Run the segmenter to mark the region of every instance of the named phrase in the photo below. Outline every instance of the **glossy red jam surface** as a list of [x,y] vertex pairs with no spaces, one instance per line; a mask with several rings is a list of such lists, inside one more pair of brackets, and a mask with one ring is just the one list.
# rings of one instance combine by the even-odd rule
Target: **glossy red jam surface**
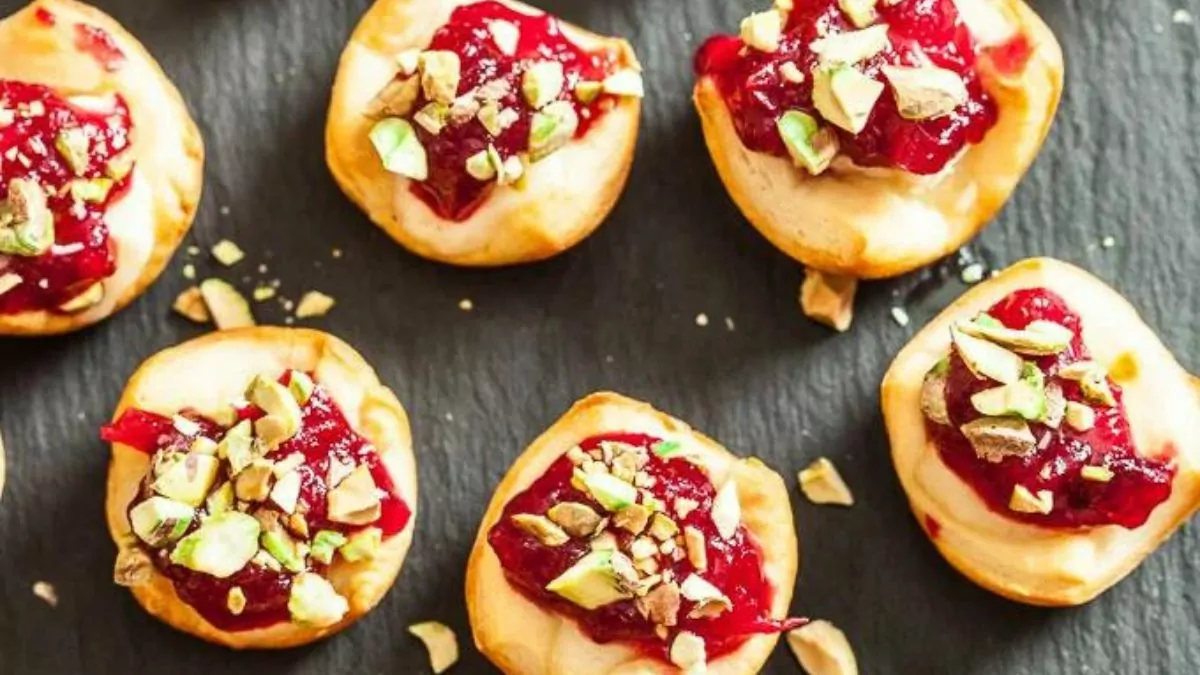
[[76,34],[75,39],[76,48],[92,57],[106,70],[111,72],[119,69],[125,62],[125,55],[119,47],[110,33],[98,27],[82,23],[75,25]]
[[[993,510],[1008,517],[1043,526],[1065,528],[1114,524],[1133,529],[1143,524],[1156,506],[1170,497],[1176,467],[1167,459],[1152,459],[1140,456],[1134,445],[1119,386],[1109,381],[1118,405],[1110,407],[1092,406],[1097,416],[1093,429],[1081,433],[1064,422],[1057,430],[1038,423],[1029,423],[1041,448],[1026,457],[1009,457],[996,464],[979,458],[958,428],[980,416],[969,401],[972,394],[996,385],[989,380],[976,378],[956,353],[951,354],[946,396],[951,426],[940,426],[927,420],[927,428],[935,439],[945,464],[975,489]],[[1053,321],[1076,332],[1071,347],[1056,355],[1038,357],[1036,363],[1046,375],[1046,382],[1060,384],[1067,400],[1087,403],[1076,382],[1056,376],[1062,366],[1091,358],[1081,338],[1081,319],[1061,297],[1043,288],[1016,291],[988,310],[988,314],[1012,329],[1022,329],[1035,319]],[[1032,492],[1050,490],[1054,496],[1054,507],[1050,514],[1023,514],[1008,509],[1014,485],[1023,485]],[[1115,474],[1109,483],[1087,480],[1080,475],[1082,467],[1105,465]]]
[[[879,23],[888,25],[891,45],[881,53],[859,64],[863,73],[886,84],[881,68],[886,65],[914,66],[929,63],[959,73],[967,87],[969,100],[948,116],[922,121],[909,121],[900,116],[889,88],[880,96],[864,130],[856,135],[836,127],[842,152],[860,166],[894,167],[916,174],[936,174],[968,144],[979,143],[997,119],[997,107],[982,86],[976,68],[976,47],[952,0],[906,0],[894,5],[878,3]],[[771,54],[748,48],[737,36],[716,36],[708,40],[697,54],[695,66],[698,76],[713,78],[724,99],[739,137],[748,149],[784,157],[789,156],[775,124],[786,110],[800,110],[820,118],[812,99],[812,73],[818,61],[809,45],[824,35],[856,30],[834,0],[795,0],[777,50]],[[802,83],[787,82],[778,69],[785,62],[794,62],[806,77]]]
[[[734,650],[752,634],[778,632],[804,623],[799,620],[778,620],[770,617],[770,603],[774,590],[762,573],[762,553],[743,526],[731,542],[720,538],[711,517],[712,501],[717,492],[704,471],[684,459],[665,460],[650,452],[650,463],[643,469],[658,481],[649,492],[670,506],[680,496],[699,502],[699,507],[685,518],[676,519],[680,527],[691,526],[703,532],[707,541],[708,568],[701,575],[731,598],[733,609],[713,619],[687,619],[690,604],[685,601],[676,630],[693,632],[705,640],[710,660]],[[511,584],[532,600],[575,619],[592,639],[602,643],[620,640],[636,644],[646,652],[665,659],[667,643],[653,635],[654,626],[637,609],[633,601],[620,601],[589,612],[545,590],[545,586],[590,551],[589,543],[577,538],[560,547],[547,547],[512,523],[511,516],[526,513],[540,514],[564,500],[599,506],[588,495],[571,486],[573,463],[562,456],[535,483],[508,503],[500,520],[489,533],[488,542],[497,555]],[[588,439],[579,445],[584,451],[597,448],[603,440],[650,448],[660,439],[638,434],[609,434]],[[683,579],[696,570],[686,558],[671,565],[676,578]],[[620,530],[618,534],[623,546],[632,535]]]
[[[0,120],[0,199],[12,180],[22,178],[35,179],[49,192],[48,205],[54,216],[55,244],[47,253],[32,257],[0,255],[0,275],[11,273],[18,275],[22,281],[18,286],[0,295],[0,315],[35,310],[52,310],[115,272],[115,252],[104,217],[108,209],[128,191],[128,176],[116,182],[104,200],[98,203],[75,200],[69,188],[73,179],[104,178],[109,161],[126,151],[130,145],[131,120],[125,102],[118,96],[109,113],[95,112],[73,105],[44,86],[0,79],[0,117],[7,111],[14,111],[13,121],[5,126]],[[82,176],[76,176],[54,144],[61,130],[83,128],[90,139],[88,165]]]
[[[530,126],[534,111],[521,95],[521,78],[528,66],[536,61],[555,60],[563,63],[566,83],[558,99],[572,102],[580,120],[575,138],[583,137],[596,119],[615,104],[614,96],[600,95],[589,104],[583,104],[572,94],[575,83],[582,81],[600,81],[617,69],[617,55],[610,51],[589,52],[574,43],[564,34],[559,20],[547,14],[532,16],[517,12],[497,2],[487,0],[455,8],[447,23],[437,31],[427,49],[451,51],[458,55],[461,63],[461,78],[457,92],[460,96],[484,84],[500,80],[508,83],[508,93],[499,100],[501,108],[515,110],[520,118],[497,136],[493,136],[476,120],[446,126],[436,136],[417,124],[413,124],[428,157],[429,175],[427,181],[412,181],[412,190],[445,220],[464,220],[476,210],[494,188],[495,181],[478,181],[465,171],[466,160],[493,144],[504,159],[528,151]],[[514,56],[505,55],[499,48],[487,27],[492,21],[505,21],[518,26],[520,37]],[[422,93],[412,110],[419,111],[428,101]]]
[[[349,533],[361,528],[327,520],[326,478],[331,460],[348,461],[368,466],[377,487],[384,492],[381,517],[370,526],[381,528],[385,539],[402,531],[411,519],[411,508],[397,493],[391,476],[368,441],[353,430],[339,408],[322,387],[318,386],[302,410],[303,420],[301,431],[270,454],[268,458],[281,459],[295,452],[301,452],[307,461],[299,468],[302,480],[298,511],[304,512],[310,532],[329,530]],[[172,580],[180,597],[218,629],[229,631],[249,630],[291,620],[287,607],[292,575],[250,564],[229,578],[221,579],[172,564],[165,556],[152,556],[161,572]],[[113,424],[103,427],[100,434],[105,441],[125,444],[150,455],[163,448],[187,450],[192,440],[176,430],[170,417],[135,409],[127,409]],[[201,425],[203,435],[218,442],[226,431],[213,421],[184,410],[182,415]],[[228,611],[226,601],[229,589],[240,586],[247,599],[246,609],[236,617]],[[264,413],[251,405],[239,411],[241,419],[256,419]],[[310,559],[311,568],[322,573],[323,567]],[[131,510],[140,499],[130,504]]]

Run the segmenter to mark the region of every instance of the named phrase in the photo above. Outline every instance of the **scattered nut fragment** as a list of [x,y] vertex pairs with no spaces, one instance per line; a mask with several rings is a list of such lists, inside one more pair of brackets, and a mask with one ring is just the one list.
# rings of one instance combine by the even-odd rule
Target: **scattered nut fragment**
[[1091,430],[1095,424],[1095,411],[1089,406],[1073,401],[1067,401],[1065,408],[1065,419],[1068,425],[1073,429],[1077,431],[1083,432]]
[[153,570],[153,562],[141,547],[122,547],[117,556],[113,574],[114,583],[127,587],[132,587],[146,584],[150,581]]
[[737,485],[735,479],[731,478],[722,486],[713,500],[711,510],[711,517],[721,538],[728,540],[733,538],[738,530],[741,520],[741,510]]
[[211,318],[199,287],[193,286],[181,292],[174,301],[173,310],[184,317],[196,323],[202,324],[210,322]]
[[668,626],[676,626],[681,603],[680,589],[674,582],[660,584],[643,597],[636,601],[638,609],[652,622],[657,625]]
[[795,657],[809,675],[857,675],[858,671],[856,658],[849,642],[844,633],[830,622],[823,620],[817,620],[787,633],[786,640]]
[[549,519],[543,516],[530,514],[518,514],[511,517],[513,522],[519,528],[534,537],[545,546],[554,547],[560,546],[569,542],[570,538],[564,530]]
[[1035,494],[1022,485],[1015,485],[1010,499],[1009,508],[1015,512],[1033,514],[1048,514],[1053,510],[1054,502],[1053,492],[1049,490],[1040,490]]
[[332,309],[335,304],[335,300],[331,297],[318,291],[308,291],[301,299],[296,308],[295,314],[297,318],[303,319],[320,317],[325,315]]
[[1004,417],[982,417],[960,427],[960,431],[964,434],[979,457],[993,463],[997,463],[1009,456],[1024,456],[1034,451],[1036,447],[1036,440],[1026,420]]
[[702,572],[707,570],[707,552],[706,548],[707,544],[704,534],[696,528],[691,526],[684,527],[684,534],[687,558],[696,570]]
[[744,19],[740,25],[740,37],[748,46],[759,51],[771,53],[778,49],[784,23],[782,14],[772,10],[752,14]]
[[853,317],[853,304],[858,282],[854,278],[828,274],[810,268],[805,270],[805,278],[800,289],[800,303],[805,315],[842,333],[850,327]]
[[457,639],[455,633],[447,625],[434,621],[429,621],[408,626],[408,631],[423,642],[429,653],[430,664],[435,674],[443,673],[456,663],[459,658],[459,651]]
[[218,262],[227,267],[231,267],[244,259],[245,255],[241,248],[231,241],[223,238],[210,249],[213,256]]
[[248,302],[231,284],[219,279],[211,278],[205,280],[200,284],[199,289],[205,304],[217,328],[221,330],[252,326],[256,324]]
[[589,537],[602,525],[602,517],[590,507],[585,504],[574,502],[562,502],[550,508],[547,513],[547,517],[555,524],[572,537]]
[[43,581],[38,581],[33,584],[32,589],[33,593],[51,607],[57,607],[59,599],[55,587],[50,583]]
[[707,660],[705,641],[696,634],[686,631],[682,631],[676,637],[669,650],[670,661],[684,671],[689,673],[694,672],[703,672],[703,666]]
[[853,495],[833,463],[825,457],[816,459],[808,468],[801,471],[798,476],[801,489],[809,501],[815,504],[827,504],[845,506],[852,506],[854,502]]

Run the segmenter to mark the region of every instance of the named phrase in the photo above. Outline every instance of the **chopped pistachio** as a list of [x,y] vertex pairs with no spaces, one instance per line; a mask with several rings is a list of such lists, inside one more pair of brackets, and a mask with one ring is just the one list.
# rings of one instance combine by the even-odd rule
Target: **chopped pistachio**
[[696,574],[691,574],[680,584],[680,591],[684,598],[695,603],[695,608],[688,614],[689,618],[712,618],[732,608],[732,603],[728,597],[708,581]]
[[502,160],[500,160],[498,152],[493,145],[489,145],[487,149],[478,152],[467,158],[465,165],[467,173],[477,180],[485,182],[494,179],[497,173],[497,166],[502,167]]
[[1020,356],[1011,351],[985,340],[967,334],[952,325],[950,330],[953,345],[969,369],[978,377],[986,377],[1004,384],[1012,384],[1020,380],[1024,367],[1024,363]]
[[575,84],[573,92],[577,100],[585,104],[589,104],[595,100],[604,90],[603,82],[582,80]]
[[656,539],[660,541],[667,541],[672,539],[679,531],[677,523],[668,516],[661,512],[657,512],[652,516],[649,528],[649,534]]
[[815,107],[826,121],[854,134],[860,133],[865,127],[878,100],[885,88],[883,84],[852,67],[843,66],[832,69],[820,69],[814,75],[812,96]]
[[476,117],[482,106],[481,102],[477,99],[473,93],[468,93],[456,98],[450,106],[448,110],[448,116],[450,123],[456,125],[463,124]]
[[104,168],[104,172],[107,177],[114,181],[120,181],[127,177],[132,170],[135,163],[134,151],[130,150],[119,154],[109,159]]
[[777,121],[777,128],[795,166],[804,168],[812,175],[821,175],[829,166],[840,148],[837,136],[831,129],[821,126],[816,118],[797,110],[788,110]]
[[330,583],[318,574],[305,572],[297,575],[293,580],[289,598],[288,607],[293,621],[302,625],[318,627],[330,626],[340,621],[350,609],[346,599],[339,595]]
[[354,471],[355,467],[353,463],[343,461],[335,457],[330,460],[326,483],[328,487],[333,488],[337,486]]
[[579,120],[573,105],[567,101],[554,101],[533,115],[530,128],[529,146],[530,160],[536,163],[564,146],[573,138],[578,127]]
[[118,554],[114,566],[113,577],[114,583],[121,586],[132,587],[148,584],[152,578],[154,570],[153,561],[147,553],[139,547],[121,548]]
[[313,559],[324,565],[330,565],[337,550],[347,542],[347,538],[342,533],[332,530],[321,530],[316,533],[311,544],[310,555]]
[[413,120],[430,134],[437,137],[450,121],[451,109],[447,104],[434,101],[424,106],[414,114]]
[[371,100],[366,109],[365,113],[368,118],[379,119],[386,117],[403,117],[410,113],[421,92],[419,78],[410,76],[390,80],[386,86]]
[[1018,353],[1040,356],[1060,353],[1069,346],[1074,336],[1074,332],[1058,323],[1042,320],[1031,322],[1026,328],[1019,330],[1009,328],[984,313],[971,321],[958,323],[956,327],[964,333],[983,339]]
[[488,29],[497,47],[504,55],[509,56],[515,55],[519,43],[520,35],[520,30],[516,25],[509,21],[497,20],[493,20],[488,23]]
[[806,672],[812,675],[857,675],[859,671],[856,658],[852,648],[844,633],[830,622],[818,619],[787,633],[786,640],[793,654]]
[[0,297],[18,286],[23,282],[23,278],[19,275],[14,273],[5,273],[0,275]]
[[570,536],[561,528],[545,516],[529,514],[518,514],[511,517],[514,525],[532,536],[545,546],[556,547],[570,542]]
[[677,516],[681,519],[687,518],[689,514],[699,507],[699,503],[696,501],[688,498],[680,497],[675,499],[674,504],[674,509]]
[[379,121],[372,127],[369,137],[386,170],[413,180],[422,181],[428,177],[428,163],[426,153],[415,131],[409,122],[401,118],[391,117]]
[[376,521],[381,513],[381,502],[370,469],[365,465],[360,465],[328,493],[328,516],[331,521],[352,525],[365,525]]
[[199,287],[200,292],[209,313],[217,328],[221,330],[252,326],[256,324],[248,302],[231,284],[219,279],[211,278],[203,281]]
[[260,442],[269,450],[273,450],[292,437],[299,431],[302,421],[302,415],[299,406],[289,390],[278,382],[260,375],[253,380],[245,392],[249,401],[265,411],[266,415],[254,421],[254,430]]
[[519,189],[521,178],[525,175],[526,165],[522,155],[514,155],[505,158],[497,175],[497,184],[503,186],[516,184]]
[[1022,485],[1015,485],[1010,500],[1009,509],[1016,512],[1034,514],[1048,514],[1054,509],[1054,496],[1051,490],[1040,490],[1035,494]]
[[713,500],[711,516],[719,534],[724,540],[732,539],[738,530],[741,519],[741,509],[736,481],[730,477],[718,491]]
[[113,185],[113,179],[104,177],[88,179],[78,178],[71,181],[69,188],[73,199],[80,201],[99,204],[104,202],[107,198]]
[[839,7],[857,28],[865,28],[871,25],[879,17],[876,8],[877,0],[838,0]]
[[421,50],[413,48],[405,50],[399,53],[396,58],[397,65],[402,76],[407,77],[415,75],[420,67]]
[[681,631],[675,638],[669,650],[669,660],[686,673],[704,673],[703,666],[707,661],[705,640],[697,635],[688,631]]
[[85,130],[77,127],[60,130],[55,139],[55,148],[71,169],[76,176],[82,176],[86,171],[90,162],[90,140]]
[[643,615],[656,625],[665,626],[675,626],[678,622],[678,615],[681,604],[681,597],[679,586],[672,582],[659,584],[636,601],[636,605]]
[[244,420],[237,423],[229,429],[218,445],[218,457],[229,462],[231,475],[236,475],[250,465],[254,458],[252,431],[252,421]]
[[67,313],[75,313],[83,311],[92,307],[98,304],[103,300],[105,293],[104,282],[96,282],[89,286],[81,293],[72,298],[66,302],[59,305],[57,309],[62,312]]
[[540,109],[556,99],[561,93],[565,83],[564,68],[561,62],[550,60],[544,60],[536,62],[529,66],[523,74],[521,85],[522,93],[527,103],[534,109]]
[[800,69],[795,62],[788,61],[783,63],[779,67],[779,73],[783,80],[790,83],[797,84],[804,82],[806,78],[804,74]]
[[216,260],[225,267],[231,267],[245,258],[245,254],[242,249],[233,242],[227,239],[222,239],[215,244],[211,249],[211,253]]
[[451,51],[443,51],[434,50],[422,52],[419,57],[419,67],[421,71],[421,85],[426,98],[433,101],[449,104],[455,99],[461,76],[461,64],[458,55]]
[[1114,477],[1114,472],[1106,466],[1084,466],[1081,470],[1081,477],[1085,480],[1103,483],[1109,483]]
[[209,515],[215,515],[233,509],[234,505],[235,494],[232,481],[225,481],[216,489],[211,492],[205,499],[205,509]]
[[547,517],[569,535],[581,538],[590,536],[598,530],[603,522],[601,516],[588,505],[576,502],[562,502],[556,504],[547,511]]
[[436,621],[429,621],[409,626],[408,631],[424,643],[429,655],[431,670],[438,675],[450,669],[459,660],[459,650],[456,635],[448,626]]
[[695,569],[701,572],[707,570],[707,543],[704,534],[698,529],[691,526],[684,527],[684,539],[687,557],[689,561]]
[[310,376],[303,372],[296,370],[291,370],[288,388],[298,405],[303,406],[309,401],[315,389],[315,384]]
[[888,25],[879,24],[864,29],[834,34],[813,41],[810,46],[811,50],[818,55],[823,64],[831,64],[852,65],[875,56],[887,48],[889,44]]
[[292,471],[279,478],[271,490],[269,497],[284,513],[293,514],[296,508],[301,488],[301,476],[299,472]]
[[784,24],[784,17],[777,11],[770,10],[762,12],[754,13],[743,19],[740,25],[740,38],[748,47],[763,52],[772,53],[778,50]]
[[57,592],[53,585],[44,581],[38,581],[33,584],[32,589],[33,594],[51,607],[57,607],[59,600]]
[[257,502],[265,500],[270,495],[273,476],[273,464],[267,460],[258,459],[253,461],[237,475],[234,488],[236,496],[240,500],[250,502]]
[[844,506],[852,506],[854,502],[853,495],[832,462],[826,458],[822,457],[817,459],[805,469],[800,472],[798,476],[801,489],[807,498],[814,504],[828,504]]
[[1039,421],[1051,428],[1058,429],[1065,415],[1067,402],[1061,386],[1056,383],[1052,383],[1045,386],[1046,409],[1045,413]]
[[233,616],[239,616],[244,610],[247,603],[247,599],[242,588],[236,586],[228,590],[226,607]]
[[335,304],[335,300],[331,297],[323,293],[314,290],[305,293],[296,307],[295,314],[296,318],[303,319],[321,317],[325,315],[332,309]]
[[935,119],[949,114],[968,101],[969,95],[963,79],[954,71],[930,65],[918,67],[885,66],[881,69],[891,84],[899,113],[905,119],[921,121]]
[[1077,431],[1085,432],[1091,430],[1095,424],[1095,411],[1089,406],[1073,401],[1066,402],[1065,416],[1065,420],[1069,426]]
[[614,526],[625,530],[632,534],[637,535],[642,533],[645,529],[649,521],[652,511],[645,506],[640,504],[631,504],[616,512],[613,518],[613,522]]
[[854,298],[857,290],[857,279],[852,277],[829,274],[810,268],[805,268],[805,277],[800,289],[800,303],[805,315],[840,332],[846,331],[852,322]]
[[606,77],[601,84],[601,88],[604,93],[615,96],[621,96],[635,98],[644,98],[644,82],[641,73],[631,68],[623,68]]
[[928,372],[923,380],[920,398],[920,407],[926,418],[940,425],[950,425],[950,420],[946,400],[946,394],[947,376],[946,372],[935,367]]
[[367,527],[352,534],[339,550],[345,561],[353,563],[372,559],[377,556],[382,545],[382,530],[377,527]]
[[46,194],[38,183],[32,179],[19,178],[9,181],[5,199],[0,202],[0,254],[20,256],[37,256],[46,253],[53,246],[55,233],[54,217],[48,207]]
[[192,321],[198,323],[208,323],[211,319],[199,287],[193,286],[181,292],[177,297],[173,305],[174,311]]
[[1022,419],[1006,417],[982,417],[963,425],[960,429],[972,446],[978,456],[990,462],[997,463],[1010,456],[1024,456],[1034,451],[1036,447],[1036,440],[1026,421]]

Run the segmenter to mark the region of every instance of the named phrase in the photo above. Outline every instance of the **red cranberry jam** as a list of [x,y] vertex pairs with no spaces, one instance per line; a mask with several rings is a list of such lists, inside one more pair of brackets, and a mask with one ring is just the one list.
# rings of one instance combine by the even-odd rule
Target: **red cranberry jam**
[[[982,86],[976,67],[977,47],[952,0],[903,0],[897,3],[878,2],[872,27],[885,26],[889,44],[879,51],[857,62],[856,70],[884,87],[858,134],[838,126],[834,120],[824,119],[836,134],[840,151],[861,166],[893,167],[921,175],[938,173],[969,144],[979,143],[997,119],[997,106]],[[795,0],[773,52],[756,49],[733,35],[710,37],[697,54],[695,66],[698,76],[711,78],[724,98],[739,137],[748,149],[784,157],[789,154],[776,123],[788,111],[801,111],[819,120],[823,119],[814,101],[814,87],[821,71],[828,66],[813,48],[814,41],[858,29],[836,0]],[[930,66],[941,68],[959,77],[967,95],[950,111],[925,120],[902,115],[885,69],[890,66]]]
[[[222,460],[206,497],[189,522],[163,547],[142,541],[155,566],[174,583],[178,595],[218,629],[229,631],[250,630],[293,619],[288,603],[297,573],[323,574],[332,559],[318,554],[321,539],[331,537],[344,544],[355,542],[357,534],[368,541],[377,534],[376,543],[402,531],[411,519],[412,511],[399,495],[388,471],[369,442],[353,430],[337,405],[322,386],[315,383],[301,410],[299,431],[263,455],[260,435],[252,446],[256,462],[234,474],[232,452],[221,458],[220,450],[228,436],[238,432],[187,410],[173,417],[129,408],[113,423],[102,428],[101,437],[108,442],[125,444],[153,456],[152,467],[137,498],[130,505],[131,523],[138,507],[154,497],[162,498],[161,477],[172,461],[199,453],[216,452]],[[262,549],[243,567],[226,577],[213,576],[173,557],[180,538],[196,532],[219,511],[212,505],[223,489],[229,490],[224,508],[253,516],[262,526]],[[364,468],[378,504],[371,521],[349,519],[332,512],[337,490],[356,479],[356,468]],[[266,495],[266,485],[279,486],[292,471],[299,476],[299,488],[289,513],[279,503],[274,490]],[[234,422],[249,424],[266,416],[268,412],[250,403],[235,410]],[[262,466],[272,476],[257,492],[246,475]],[[295,558],[279,557],[268,544],[268,536],[281,537]],[[234,588],[241,598],[240,612],[232,611],[229,598]],[[311,382],[311,377],[291,372],[279,380],[286,386],[297,376]],[[343,546],[338,553],[350,561],[352,555]]]
[[[405,116],[411,122],[427,158],[427,179],[412,181],[412,190],[442,218],[455,221],[467,219],[489,195],[495,185],[506,185],[520,178],[527,162],[538,160],[539,150],[530,141],[538,111],[556,110],[555,118],[566,130],[565,140],[584,136],[594,121],[615,105],[616,97],[599,89],[602,82],[620,67],[616,50],[587,51],[568,38],[557,18],[544,14],[531,16],[509,8],[498,2],[487,0],[455,8],[447,23],[435,33],[414,73],[401,73],[389,89],[412,77],[417,96]],[[522,88],[528,71],[556,70],[561,64],[561,78],[552,77],[540,100],[531,98]],[[458,77],[440,78],[423,61],[428,54],[450,53],[457,62]],[[468,158],[485,157],[489,147],[494,149],[496,161],[476,177],[468,169]],[[450,90],[438,100],[433,82],[440,79]]]
[[1167,450],[1158,458],[1142,457],[1135,446],[1122,400],[1122,390],[1101,371],[1092,371],[1095,378],[1081,377],[1081,365],[1090,363],[1089,353],[1081,338],[1082,320],[1061,297],[1043,288],[1016,291],[989,309],[987,314],[1008,329],[1026,329],[1035,321],[1052,322],[1074,333],[1063,350],[1039,356],[1023,354],[1028,374],[1031,363],[1040,373],[1050,402],[1045,415],[1028,422],[1033,448],[999,458],[982,458],[962,427],[983,417],[974,396],[999,384],[986,377],[977,377],[966,363],[959,347],[952,350],[945,375],[945,400],[948,426],[928,418],[927,425],[945,463],[983,498],[992,510],[1018,520],[1046,527],[1067,528],[1115,524],[1132,529],[1144,524],[1156,506],[1169,498],[1176,469]]
[[[98,109],[84,108],[41,85],[0,80],[0,200],[0,241],[19,232],[24,243],[14,247],[0,243],[0,315],[36,310],[71,311],[71,306],[63,306],[115,272],[115,252],[104,217],[109,208],[127,192],[132,165],[130,141],[132,126],[128,108],[119,96],[98,100]],[[40,228],[38,237],[22,233],[31,224]]]
[[[763,555],[750,533],[739,524],[731,538],[721,538],[712,510],[718,493],[703,470],[683,457],[670,455],[679,445],[641,434],[617,433],[590,438],[552,464],[544,475],[508,503],[499,522],[489,531],[488,540],[511,583],[531,600],[571,617],[597,642],[625,641],[659,658],[666,658],[674,637],[686,631],[704,640],[709,660],[733,651],[752,634],[778,632],[801,624],[800,620],[776,620],[769,615],[773,589],[763,573]],[[553,583],[594,551],[610,547],[636,567],[627,569],[626,581],[640,588],[627,592],[628,597],[588,609],[567,596],[579,589],[551,590]],[[611,479],[622,481],[638,466],[631,485],[642,485],[631,511],[606,509],[597,492],[580,481],[581,473],[597,468],[589,465],[608,465]],[[724,606],[709,612],[687,597],[691,576],[699,576],[726,599]],[[563,527],[545,539],[519,520],[529,517]],[[584,514],[558,513],[565,505]],[[620,458],[636,452],[637,464]],[[655,522],[662,516],[671,526]]]

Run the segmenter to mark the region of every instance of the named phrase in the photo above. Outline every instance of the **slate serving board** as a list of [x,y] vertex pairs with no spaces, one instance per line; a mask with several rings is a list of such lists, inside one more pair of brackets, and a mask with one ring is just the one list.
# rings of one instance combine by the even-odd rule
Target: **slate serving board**
[[[221,270],[204,254],[194,260],[202,274],[220,272],[247,290],[258,280],[279,278],[287,298],[314,287],[337,297],[337,308],[313,325],[341,336],[365,353],[413,416],[422,495],[415,545],[395,589],[362,623],[325,643],[280,653],[234,654],[173,631],[147,616],[109,577],[114,553],[101,516],[108,449],[96,437],[133,369],[150,354],[202,332],[169,312],[170,301],[184,287],[182,250],[166,276],[125,313],[78,335],[42,340],[0,340],[0,425],[8,448],[9,480],[0,508],[0,675],[429,673],[423,648],[404,631],[411,622],[437,618],[456,628],[465,649],[456,673],[496,672],[471,647],[462,593],[465,563],[485,502],[512,459],[577,397],[607,387],[653,402],[742,452],[756,454],[789,477],[818,455],[832,456],[857,494],[852,510],[813,507],[793,493],[803,561],[793,612],[832,619],[850,635],[865,674],[1196,673],[1200,668],[1200,531],[1187,526],[1123,583],[1086,608],[1052,611],[1015,605],[980,590],[945,565],[913,521],[890,465],[876,389],[888,362],[916,329],[963,289],[950,267],[862,288],[853,332],[839,337],[801,317],[795,298],[802,271],[745,225],[712,170],[690,102],[691,54],[708,33],[730,29],[762,0],[546,0],[543,7],[600,32],[628,36],[646,68],[649,93],[631,183],[609,223],[580,247],[549,263],[498,271],[465,271],[423,262],[395,246],[338,192],[323,163],[322,133],[329,90],[340,49],[369,0],[109,0],[97,2],[143,39],[181,89],[203,129],[209,155],[204,200],[189,242],[204,247],[229,236],[250,254],[234,271]],[[1192,371],[1200,370],[1200,194],[1198,26],[1171,21],[1177,7],[1200,16],[1198,0],[1041,0],[1035,3],[1064,43],[1070,73],[1063,107],[1043,154],[1000,218],[973,249],[998,265],[1041,253],[1074,261],[1117,285]],[[30,592],[38,579],[54,584],[61,601],[52,609]],[[781,646],[764,672],[795,673],[799,669]],[[914,325],[900,328],[888,313],[899,302],[908,307]],[[280,323],[285,312],[270,302],[257,308],[261,320]],[[0,0],[4,15],[22,3]]]

